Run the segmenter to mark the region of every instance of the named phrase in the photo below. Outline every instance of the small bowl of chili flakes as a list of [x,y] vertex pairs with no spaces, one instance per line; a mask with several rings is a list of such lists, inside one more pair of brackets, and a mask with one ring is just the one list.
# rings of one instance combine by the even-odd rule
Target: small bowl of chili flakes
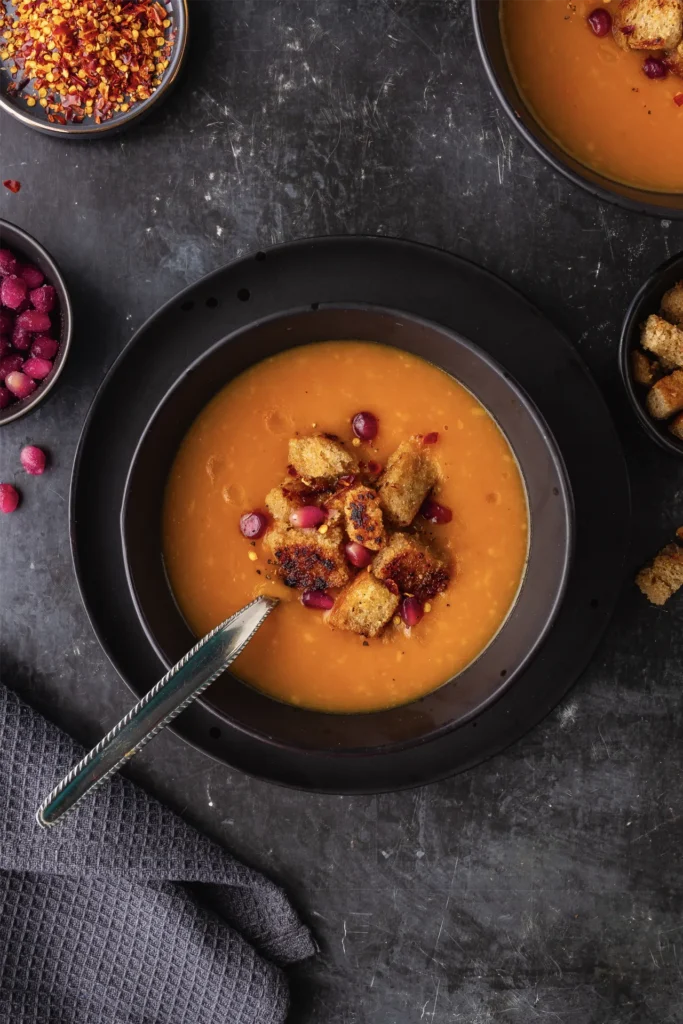
[[185,55],[188,26],[188,0],[54,0],[47,5],[39,0],[15,0],[14,5],[0,4],[0,108],[28,126],[44,133],[81,138],[95,138],[118,131],[140,118],[167,95],[176,80]]

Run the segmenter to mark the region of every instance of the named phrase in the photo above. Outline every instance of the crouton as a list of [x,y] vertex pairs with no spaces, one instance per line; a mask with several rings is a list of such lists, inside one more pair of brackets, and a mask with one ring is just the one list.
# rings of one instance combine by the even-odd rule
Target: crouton
[[352,472],[357,468],[356,460],[352,453],[346,450],[340,441],[330,435],[320,435],[290,439],[289,444],[289,463],[302,478],[330,478]]
[[661,375],[661,370],[657,361],[649,357],[641,351],[637,349],[631,352],[631,357],[632,375],[635,382],[646,387],[650,387],[658,380]]
[[389,458],[379,483],[379,499],[386,518],[391,525],[398,527],[405,527],[410,525],[417,514],[422,503],[438,479],[438,468],[420,438],[411,438],[408,442],[403,442]]
[[406,534],[396,533],[388,544],[372,562],[372,571],[378,579],[391,582],[400,593],[413,595],[423,602],[429,600],[447,588],[450,581],[450,574],[446,565],[437,559],[423,546]]
[[286,527],[278,523],[267,532],[264,544],[273,555],[280,575],[285,585],[292,588],[317,590],[343,586],[349,579],[349,569],[343,553],[343,533],[338,527],[329,528],[324,535],[315,530]]
[[683,370],[677,370],[655,383],[648,393],[646,400],[647,411],[654,419],[666,419],[683,410]]
[[348,490],[345,498],[344,509],[347,533],[350,539],[361,544],[370,550],[375,551],[379,550],[383,545],[385,538],[383,518],[376,490],[361,485]]
[[683,281],[679,281],[670,289],[665,294],[662,299],[660,312],[662,316],[675,325],[679,326],[683,326]]
[[399,599],[398,595],[393,593],[370,573],[361,571],[350,584],[341,592],[328,616],[328,622],[334,627],[355,632],[370,638],[377,636],[384,627],[391,619],[398,605]]
[[677,367],[683,367],[683,331],[657,315],[650,315],[641,329],[641,343],[644,348],[654,353],[659,359],[665,369],[673,369]]
[[304,484],[295,478],[287,477],[281,485],[272,489],[268,493],[265,500],[266,507],[274,519],[288,523],[291,513],[306,503],[305,495],[309,492]]
[[683,549],[675,543],[668,545],[656,555],[652,562],[641,570],[636,577],[636,584],[649,601],[656,605],[663,605],[674,595],[683,584]]
[[621,0],[613,14],[613,35],[619,46],[624,49],[641,50],[668,50],[675,49],[683,38],[683,0]]
[[669,426],[669,430],[673,436],[682,441],[683,441],[683,412],[676,416]]

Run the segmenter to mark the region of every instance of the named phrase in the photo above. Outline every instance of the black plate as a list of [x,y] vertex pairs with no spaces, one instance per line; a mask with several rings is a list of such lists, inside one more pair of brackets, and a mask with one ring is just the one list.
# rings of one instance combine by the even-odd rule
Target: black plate
[[294,751],[259,739],[228,722],[208,705],[192,705],[174,726],[180,734],[206,752],[246,772],[289,785],[336,792],[373,792],[425,783],[466,768],[502,749],[543,718],[567,691],[588,662],[608,622],[621,585],[630,511],[628,480],[618,438],[602,398],[581,360],[567,340],[520,295],[478,266],[437,250],[396,240],[352,237],[301,241],[259,253],[221,269],[171,301],[140,329],[106,378],[86,422],[75,464],[71,496],[72,548],[81,591],[93,625],[112,662],[138,696],[147,690],[165,669],[144,631],[127,586],[119,523],[127,472],[151,412],[187,368],[219,340],[264,318],[331,305],[364,304],[405,311],[443,325],[471,339],[504,366],[532,398],[548,424],[562,452],[575,503],[576,545],[565,598],[552,630],[534,660],[502,696],[468,723],[414,748],[362,754]]

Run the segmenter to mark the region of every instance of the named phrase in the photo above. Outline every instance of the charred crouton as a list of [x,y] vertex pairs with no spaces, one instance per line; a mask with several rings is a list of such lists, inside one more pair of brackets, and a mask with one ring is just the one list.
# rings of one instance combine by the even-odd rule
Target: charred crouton
[[637,349],[631,352],[632,375],[635,382],[643,386],[650,387],[658,380],[661,375],[661,370],[658,362]]
[[683,584],[683,550],[676,542],[668,545],[656,555],[652,562],[641,570],[636,577],[636,584],[649,601],[656,605],[663,605],[674,595]]
[[276,520],[288,522],[290,514],[311,500],[310,491],[301,481],[288,476],[280,486],[273,488],[267,495],[265,501],[266,506],[272,517]]
[[380,479],[379,488],[379,497],[381,506],[387,520],[392,526],[405,527],[410,525],[417,514],[422,503],[438,479],[438,468],[420,438],[413,438],[401,444],[388,460],[385,470]]
[[662,316],[672,323],[680,327],[683,323],[683,281],[679,281],[670,289],[665,294],[662,299],[660,312]]
[[320,435],[290,439],[289,444],[289,463],[303,479],[332,478],[354,471],[357,467],[355,457],[344,448],[343,444],[331,436]]
[[679,440],[683,441],[683,413],[676,416],[669,426],[669,431]]
[[683,410],[683,370],[678,370],[662,378],[654,384],[648,393],[646,401],[647,410],[654,419],[666,419]]
[[400,593],[413,595],[423,602],[427,601],[446,589],[450,581],[450,574],[446,565],[437,559],[423,546],[411,537],[401,533],[396,533],[388,544],[372,562],[372,571],[378,579],[391,582]]
[[621,0],[613,15],[613,32],[615,40],[621,48],[639,50],[671,50],[677,47],[683,37],[683,0]]
[[348,490],[345,497],[344,508],[347,534],[351,540],[359,543],[370,550],[376,551],[380,549],[385,540],[383,518],[376,491],[369,487],[357,486]]
[[677,367],[683,367],[683,331],[657,315],[650,315],[641,329],[641,345],[658,357],[665,369],[673,369]]
[[273,555],[280,575],[285,585],[292,588],[320,590],[343,586],[349,580],[349,570],[343,554],[343,534],[339,528],[330,528],[323,535],[316,530],[291,528],[276,524],[266,535],[264,544]]
[[355,578],[339,595],[328,617],[328,622],[337,628],[352,631],[370,638],[377,636],[384,627],[391,619],[398,605],[399,599],[398,595],[393,593],[369,572],[361,572]]

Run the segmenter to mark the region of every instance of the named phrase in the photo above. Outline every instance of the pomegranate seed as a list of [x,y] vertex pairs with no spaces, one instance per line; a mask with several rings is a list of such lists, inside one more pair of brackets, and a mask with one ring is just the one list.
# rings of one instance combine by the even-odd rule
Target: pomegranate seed
[[6,249],[0,249],[0,275],[4,276],[16,274],[18,265],[16,258],[10,250]]
[[439,438],[438,432],[430,432],[424,436],[423,441],[424,444],[429,445],[433,444],[437,442]]
[[357,542],[348,542],[344,549],[346,557],[351,564],[358,568],[364,568],[369,565],[373,558],[373,553],[367,548]]
[[308,589],[304,591],[301,597],[301,601],[304,606],[310,608],[314,608],[320,610],[330,610],[334,605],[334,600],[332,596],[325,591],[313,590]]
[[445,524],[451,521],[453,517],[453,513],[449,508],[442,505],[429,498],[424,501],[419,513],[427,520],[435,524]]
[[39,358],[48,359],[53,359],[57,352],[59,347],[59,342],[46,336],[42,335],[34,339],[31,349],[31,355]]
[[42,313],[49,313],[54,309],[57,299],[57,294],[55,288],[50,285],[43,285],[30,291],[29,296],[31,303],[35,309]]
[[362,441],[369,441],[374,439],[377,435],[379,427],[379,423],[377,417],[370,412],[364,411],[354,415],[351,422],[353,434]]
[[16,397],[21,400],[30,396],[37,387],[36,383],[32,378],[18,370],[8,373],[5,379],[5,385]]
[[399,615],[406,626],[411,627],[415,626],[422,620],[424,613],[423,606],[417,598],[413,597],[404,597],[400,604],[399,611]]
[[36,267],[29,264],[19,265],[17,272],[20,277],[26,281],[28,288],[32,290],[40,287],[44,281],[44,274]]
[[18,193],[21,188],[21,184],[18,180],[14,179],[7,179],[3,181],[3,186],[13,193]]
[[43,333],[51,328],[51,323],[49,315],[45,312],[34,309],[21,312],[15,321],[15,328],[21,328],[32,333]]
[[23,365],[23,358],[19,355],[8,355],[0,358],[0,383],[5,381],[7,375],[20,369]]
[[12,403],[13,397],[11,393],[4,387],[0,385],[0,410],[5,408]]
[[16,350],[23,351],[27,350],[30,346],[32,336],[30,332],[14,323],[15,325],[12,334],[12,344]]
[[7,514],[14,512],[18,506],[20,501],[20,497],[18,492],[10,483],[0,483],[0,512]]
[[0,300],[3,305],[11,309],[18,309],[26,302],[28,295],[28,287],[25,281],[14,274],[9,274],[3,278],[0,288]]
[[642,70],[649,79],[662,79],[668,76],[668,68],[664,61],[655,57],[649,57],[644,61]]
[[324,511],[320,508],[316,506],[304,506],[291,513],[289,518],[292,526],[300,528],[313,528],[322,524],[325,520],[326,516]]
[[29,445],[23,448],[20,454],[20,462],[25,471],[31,475],[40,475],[44,472],[46,465],[46,455],[44,451],[37,446]]
[[52,362],[46,359],[35,357],[30,357],[23,364],[22,371],[34,380],[43,380],[49,375],[52,369]]
[[612,20],[611,16],[607,10],[603,8],[597,8],[590,13],[587,18],[588,23],[596,36],[601,37],[605,36],[610,32],[612,25]]
[[263,512],[257,511],[252,511],[242,515],[239,524],[241,533],[248,539],[259,539],[265,532],[268,525],[268,518]]
[[12,333],[14,320],[12,316],[7,311],[0,310],[0,335],[7,335]]

